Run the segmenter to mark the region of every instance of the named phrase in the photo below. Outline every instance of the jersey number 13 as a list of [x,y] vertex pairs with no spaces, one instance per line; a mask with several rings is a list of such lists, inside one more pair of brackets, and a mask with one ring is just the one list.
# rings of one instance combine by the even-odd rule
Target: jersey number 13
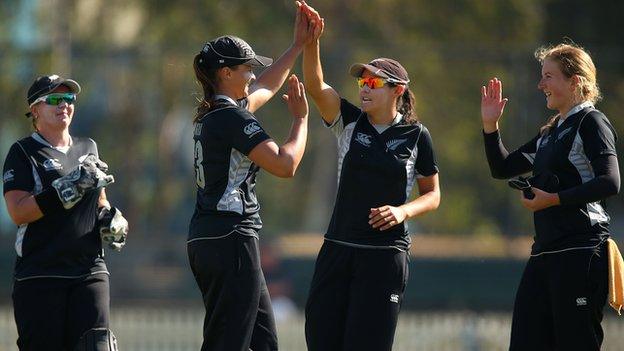
[[194,149],[194,164],[196,179],[196,183],[199,188],[203,189],[205,186],[205,180],[204,169],[202,164],[203,160],[203,149],[202,145],[200,141],[196,141]]

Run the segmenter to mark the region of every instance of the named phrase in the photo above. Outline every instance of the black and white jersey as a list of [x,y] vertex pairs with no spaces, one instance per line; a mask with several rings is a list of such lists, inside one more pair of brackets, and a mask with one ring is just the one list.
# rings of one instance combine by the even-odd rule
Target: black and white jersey
[[[74,278],[107,271],[104,261],[100,236],[96,229],[97,210],[100,191],[92,191],[86,193],[82,199],[71,209],[44,216],[36,221],[19,226],[15,246],[17,257],[15,268],[15,278],[19,280],[37,278]],[[51,146],[38,132],[14,143],[10,149],[5,161],[3,173],[4,193],[13,190],[21,190],[36,194],[51,186],[52,181],[70,172],[89,154],[98,155],[97,145],[92,139],[74,137],[69,148],[58,148]]]
[[[597,110],[588,102],[575,107],[564,120],[558,119],[548,133],[538,135],[515,151],[509,154],[508,159],[515,161],[517,169],[533,170],[533,186],[551,193],[561,193],[590,181],[596,176],[591,162],[602,156],[609,155],[616,156],[615,142],[617,137],[612,125],[603,113]],[[608,237],[610,218],[600,201],[577,204],[567,204],[562,202],[561,206],[555,206],[534,212],[535,240],[532,253],[539,254],[574,248],[593,247]]]
[[405,204],[408,200],[415,184],[416,178],[432,176],[438,172],[433,149],[431,137],[426,127],[420,123],[408,124],[398,115],[394,123],[383,130],[380,126],[373,126],[364,112],[344,99],[341,99],[340,114],[329,127],[338,139],[338,189],[334,209],[329,227],[325,236],[326,240],[357,247],[394,248],[405,250],[409,249],[410,242],[406,222],[384,231],[372,228],[368,222],[371,209],[385,205],[398,206]]
[[259,206],[255,191],[256,175],[259,169],[247,156],[254,147],[270,138],[253,115],[246,109],[247,103],[246,99],[235,102],[231,99],[224,97],[216,108],[205,115],[195,124],[194,135],[194,161],[197,191],[196,208],[190,223],[189,234],[189,241],[223,237],[233,233],[256,236],[262,225],[259,213]]

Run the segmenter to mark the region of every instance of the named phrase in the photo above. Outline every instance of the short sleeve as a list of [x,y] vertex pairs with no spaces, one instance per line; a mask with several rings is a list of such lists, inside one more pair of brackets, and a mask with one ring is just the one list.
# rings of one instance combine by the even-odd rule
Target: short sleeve
[[579,134],[582,140],[585,153],[591,162],[600,156],[607,155],[617,155],[615,145],[617,138],[616,132],[606,117],[601,113],[597,111],[591,111],[583,120],[579,128]]
[[430,134],[427,128],[421,125],[422,126],[422,130],[417,143],[418,152],[417,157],[415,164],[416,173],[419,178],[431,176],[439,172],[439,170],[436,162],[432,139]]
[[30,192],[34,190],[35,185],[32,170],[32,166],[25,152],[19,144],[17,142],[11,146],[6,158],[3,169],[3,190],[4,194],[12,190],[21,190]]
[[326,127],[328,127],[334,133],[336,137],[340,137],[345,127],[351,123],[355,122],[359,117],[362,113],[362,110],[345,99],[341,97],[340,110],[339,114],[336,118],[331,124],[329,124],[323,121]]
[[223,131],[231,144],[234,148],[245,155],[248,155],[255,146],[271,138],[264,130],[260,124],[251,113],[241,108],[235,108],[227,110],[229,111],[224,119],[224,127]]

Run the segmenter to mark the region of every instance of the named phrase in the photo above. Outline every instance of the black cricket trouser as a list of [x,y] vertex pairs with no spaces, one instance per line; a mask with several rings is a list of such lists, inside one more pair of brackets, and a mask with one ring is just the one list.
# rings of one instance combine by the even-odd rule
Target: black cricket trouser
[[63,278],[39,278],[20,281],[15,281],[12,295],[15,319],[18,333],[17,345],[20,351],[73,351],[81,336],[88,330],[94,328],[109,328],[110,305],[109,276],[105,272],[80,278],[67,279]]
[[408,275],[408,253],[394,249],[378,249],[356,248],[325,241],[319,253],[305,311],[306,318],[305,331],[306,341],[309,351],[391,351],[399,312]]
[[203,329],[204,338],[201,351],[271,351],[277,350],[277,333],[270,298],[260,263],[258,238],[236,234],[232,234],[224,238],[190,241],[187,246],[189,262],[197,283],[201,291],[206,312]]
[[531,257],[527,263],[516,295],[513,316],[510,347],[509,351],[599,351],[603,340],[603,331],[601,325],[608,292],[608,260],[605,242],[595,249],[583,249],[571,250]]

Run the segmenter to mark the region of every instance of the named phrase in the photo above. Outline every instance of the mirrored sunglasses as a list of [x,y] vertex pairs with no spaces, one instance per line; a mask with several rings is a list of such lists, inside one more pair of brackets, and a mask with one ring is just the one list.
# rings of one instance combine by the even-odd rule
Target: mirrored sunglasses
[[76,94],[72,93],[53,93],[44,95],[36,99],[30,106],[31,107],[36,104],[40,102],[44,102],[48,105],[56,106],[64,102],[68,104],[73,104],[76,100]]
[[384,79],[379,77],[360,77],[358,78],[357,79],[357,83],[359,87],[359,88],[363,88],[366,84],[370,89],[375,89],[383,87],[387,82],[388,81]]

